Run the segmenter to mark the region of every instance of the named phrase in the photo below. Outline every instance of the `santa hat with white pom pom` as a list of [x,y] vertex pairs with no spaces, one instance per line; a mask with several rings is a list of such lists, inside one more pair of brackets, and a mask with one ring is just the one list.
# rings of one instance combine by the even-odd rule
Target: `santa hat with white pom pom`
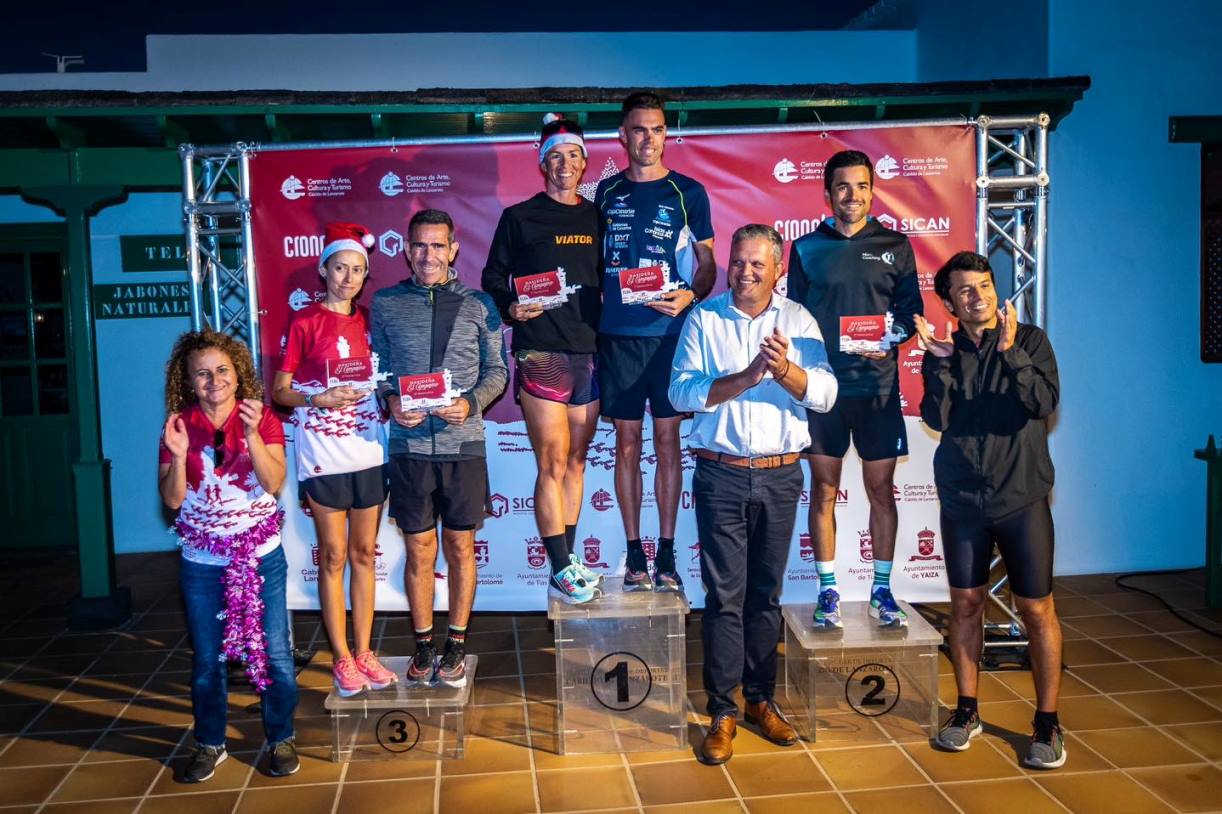
[[564,118],[562,114],[549,113],[544,116],[544,125],[541,133],[540,142],[539,160],[540,164],[544,162],[547,152],[561,144],[574,144],[580,147],[583,155],[588,158],[588,154],[585,146],[583,129],[575,122]]
[[375,245],[375,237],[369,230],[362,226],[357,224],[335,222],[327,224],[325,230],[325,244],[319,259],[319,268],[322,269],[329,257],[340,251],[349,250],[359,252],[368,261],[368,250]]

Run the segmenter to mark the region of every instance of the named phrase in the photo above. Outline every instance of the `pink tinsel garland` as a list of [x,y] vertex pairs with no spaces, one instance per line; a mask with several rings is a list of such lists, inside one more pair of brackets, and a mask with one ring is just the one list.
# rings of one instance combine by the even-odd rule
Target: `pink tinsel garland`
[[244,662],[249,680],[258,693],[262,693],[272,682],[268,675],[267,641],[262,621],[264,608],[261,592],[263,579],[257,572],[259,560],[254,554],[257,549],[281,530],[285,511],[280,510],[241,532],[226,537],[196,530],[179,519],[176,523],[176,530],[183,544],[219,557],[229,558],[229,565],[225,566],[222,578],[225,589],[225,609],[217,616],[225,621],[220,659]]

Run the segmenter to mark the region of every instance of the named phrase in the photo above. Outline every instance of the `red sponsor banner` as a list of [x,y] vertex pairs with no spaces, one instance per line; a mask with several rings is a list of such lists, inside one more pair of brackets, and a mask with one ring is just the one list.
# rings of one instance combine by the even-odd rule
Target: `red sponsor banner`
[[[372,230],[378,242],[370,254],[370,277],[360,299],[367,306],[375,290],[398,282],[408,274],[403,252],[410,215],[425,207],[443,208],[452,215],[461,249],[455,264],[462,281],[476,289],[496,224],[504,207],[530,197],[542,188],[535,143],[525,138],[522,142],[448,144],[258,152],[251,164],[253,224],[264,369],[272,376],[290,315],[322,293],[316,265],[327,221],[359,222]],[[932,274],[952,252],[975,246],[975,130],[967,126],[916,126],[857,130],[690,135],[666,145],[666,166],[701,181],[710,195],[719,270],[717,289],[723,289],[731,233],[741,225],[754,222],[775,226],[787,243],[814,229],[829,212],[823,196],[823,164],[841,149],[861,149],[875,161],[874,217],[911,237],[928,316],[938,326],[947,320],[932,291]],[[591,140],[582,193],[591,198],[597,182],[627,166],[621,145],[615,140]],[[916,415],[920,391],[920,353],[911,341],[900,349],[901,388],[907,414]],[[512,398],[501,398],[486,414],[491,421],[503,423],[521,419]],[[821,326],[827,341],[835,341],[838,326]]]

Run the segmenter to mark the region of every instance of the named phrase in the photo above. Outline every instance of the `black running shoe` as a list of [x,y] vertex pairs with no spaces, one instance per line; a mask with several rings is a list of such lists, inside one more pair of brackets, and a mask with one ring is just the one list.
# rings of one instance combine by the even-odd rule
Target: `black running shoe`
[[451,640],[447,640],[444,653],[436,669],[436,677],[438,681],[447,686],[457,688],[465,686],[467,682],[467,675],[465,669],[465,646]]
[[673,548],[669,549],[659,549],[654,561],[653,583],[655,591],[683,592],[683,584],[676,567]]
[[434,678],[434,668],[437,657],[435,648],[431,644],[418,647],[408,668],[406,676],[409,681],[422,685],[431,684]]
[[648,562],[642,549],[629,549],[627,553],[623,586],[623,590],[628,592],[637,591],[650,591],[654,588],[650,577]]

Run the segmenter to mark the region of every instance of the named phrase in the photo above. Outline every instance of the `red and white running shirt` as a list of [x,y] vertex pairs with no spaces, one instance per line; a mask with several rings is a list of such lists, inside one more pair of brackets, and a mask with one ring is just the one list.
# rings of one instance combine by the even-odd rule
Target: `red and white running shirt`
[[[353,315],[341,315],[314,303],[295,315],[289,326],[279,371],[293,374],[293,389],[308,396],[321,393],[331,386],[342,383],[371,391],[364,399],[353,406],[339,409],[300,407],[294,409],[295,442],[298,479],[360,471],[382,465],[386,460],[386,430],[374,392],[378,373],[377,356],[371,351],[367,309],[358,305]],[[328,368],[333,374],[345,366],[338,364],[346,360],[355,363],[367,360],[368,376],[355,380],[346,372],[342,380],[332,376],[328,384]],[[348,368],[361,366],[349,363]]]
[[[186,426],[189,440],[186,468],[187,489],[184,501],[179,511],[179,519],[197,531],[218,536],[229,536],[247,529],[274,514],[278,508],[276,496],[266,492],[258,481],[245,437],[245,427],[236,406],[220,429],[216,428],[197,404],[182,410],[181,416]],[[266,405],[257,431],[264,443],[284,445],[285,439],[282,423]],[[228,565],[229,559],[182,544],[183,557],[190,561],[208,565]],[[256,556],[263,557],[281,544],[279,532],[256,550]],[[172,455],[162,438],[158,459],[161,464],[172,464]],[[216,467],[217,453],[215,442],[219,434],[223,435],[220,466]]]

